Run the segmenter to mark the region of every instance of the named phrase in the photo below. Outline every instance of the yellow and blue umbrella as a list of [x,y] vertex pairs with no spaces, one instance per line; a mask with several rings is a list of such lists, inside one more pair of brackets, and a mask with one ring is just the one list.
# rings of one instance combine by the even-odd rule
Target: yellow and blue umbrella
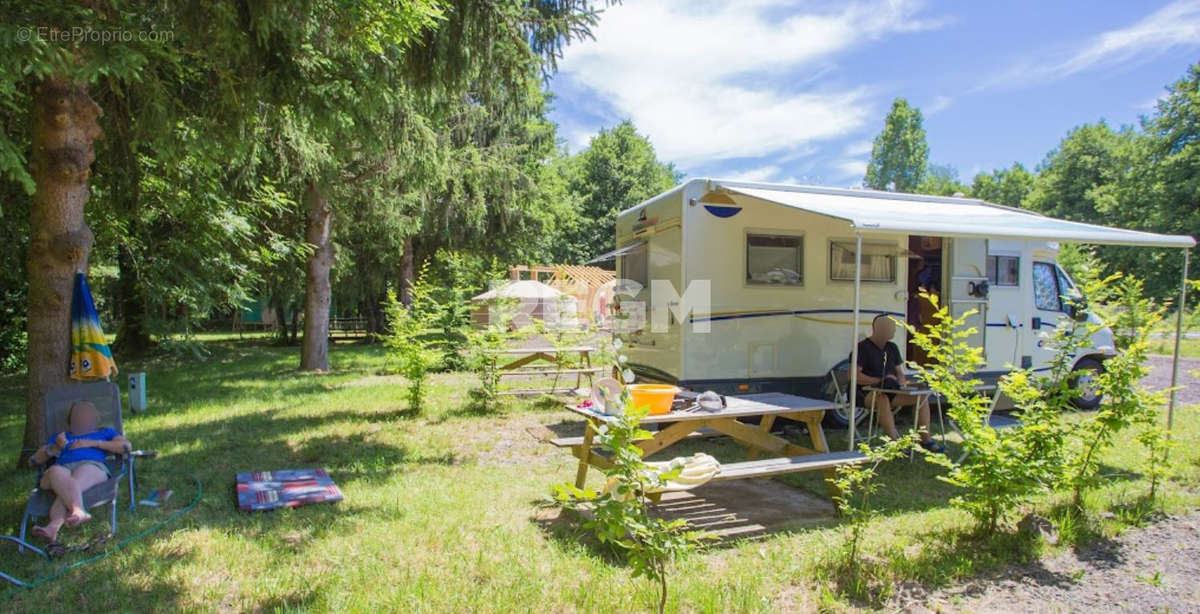
[[81,272],[76,272],[71,312],[72,316],[71,327],[72,352],[69,367],[69,377],[79,380],[107,378],[117,373],[117,368],[103,332],[90,290],[85,275]]

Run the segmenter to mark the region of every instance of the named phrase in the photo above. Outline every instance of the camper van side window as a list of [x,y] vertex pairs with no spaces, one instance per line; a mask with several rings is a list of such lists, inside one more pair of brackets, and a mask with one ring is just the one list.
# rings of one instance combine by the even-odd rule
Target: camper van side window
[[[863,251],[861,261],[861,282],[880,282],[891,283],[896,281],[896,246],[892,244],[874,243],[863,243]],[[838,281],[855,281],[855,243],[834,241],[830,245],[830,279]]]
[[1061,294],[1058,285],[1057,274],[1052,264],[1041,262],[1035,262],[1033,266],[1033,272],[1035,307],[1040,310],[1051,311],[1062,311]]
[[748,234],[746,253],[746,283],[757,285],[803,285],[803,238],[799,236],[782,235]]
[[1014,256],[990,255],[987,260],[987,276],[990,284],[997,286],[1019,286],[1019,258]]

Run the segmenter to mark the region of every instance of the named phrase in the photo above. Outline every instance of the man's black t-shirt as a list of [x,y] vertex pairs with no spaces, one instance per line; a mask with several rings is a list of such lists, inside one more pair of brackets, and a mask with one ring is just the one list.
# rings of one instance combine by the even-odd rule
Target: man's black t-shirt
[[903,364],[903,360],[895,343],[888,341],[882,349],[877,345],[869,337],[859,342],[858,347],[858,363],[861,367],[863,374],[873,377],[880,378],[895,372],[895,367]]

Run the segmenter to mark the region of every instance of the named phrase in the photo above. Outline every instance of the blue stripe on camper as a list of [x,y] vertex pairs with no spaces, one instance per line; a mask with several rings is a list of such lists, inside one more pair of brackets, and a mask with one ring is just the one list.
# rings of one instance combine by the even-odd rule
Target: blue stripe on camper
[[732,217],[741,211],[741,207],[730,206],[710,205],[705,204],[704,207],[709,213],[719,218],[728,218]]
[[[833,310],[786,310],[738,314],[734,314],[700,317],[690,316],[689,322],[717,321],[787,315],[845,314],[853,314],[854,309],[835,309]],[[889,315],[897,317],[905,317],[905,313],[876,310],[861,309],[859,313],[873,315]]]

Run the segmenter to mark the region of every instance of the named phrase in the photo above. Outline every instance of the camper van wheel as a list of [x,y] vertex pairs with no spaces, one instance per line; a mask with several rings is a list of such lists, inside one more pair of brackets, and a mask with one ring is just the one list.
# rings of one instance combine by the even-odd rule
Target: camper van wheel
[[1073,402],[1077,408],[1087,410],[1095,409],[1100,405],[1102,398],[1096,389],[1096,377],[1103,369],[1103,364],[1098,360],[1091,358],[1083,358],[1077,362],[1072,371],[1072,383],[1078,394]]
[[[839,385],[835,377],[842,376],[841,380],[845,380],[845,364],[843,363],[834,368],[826,378],[826,382],[823,392],[823,398],[839,403],[839,409],[825,411],[823,423],[828,427],[838,429],[845,429],[850,422],[846,400],[845,384]],[[859,408],[855,417],[856,426],[864,421],[867,415],[865,409]]]

